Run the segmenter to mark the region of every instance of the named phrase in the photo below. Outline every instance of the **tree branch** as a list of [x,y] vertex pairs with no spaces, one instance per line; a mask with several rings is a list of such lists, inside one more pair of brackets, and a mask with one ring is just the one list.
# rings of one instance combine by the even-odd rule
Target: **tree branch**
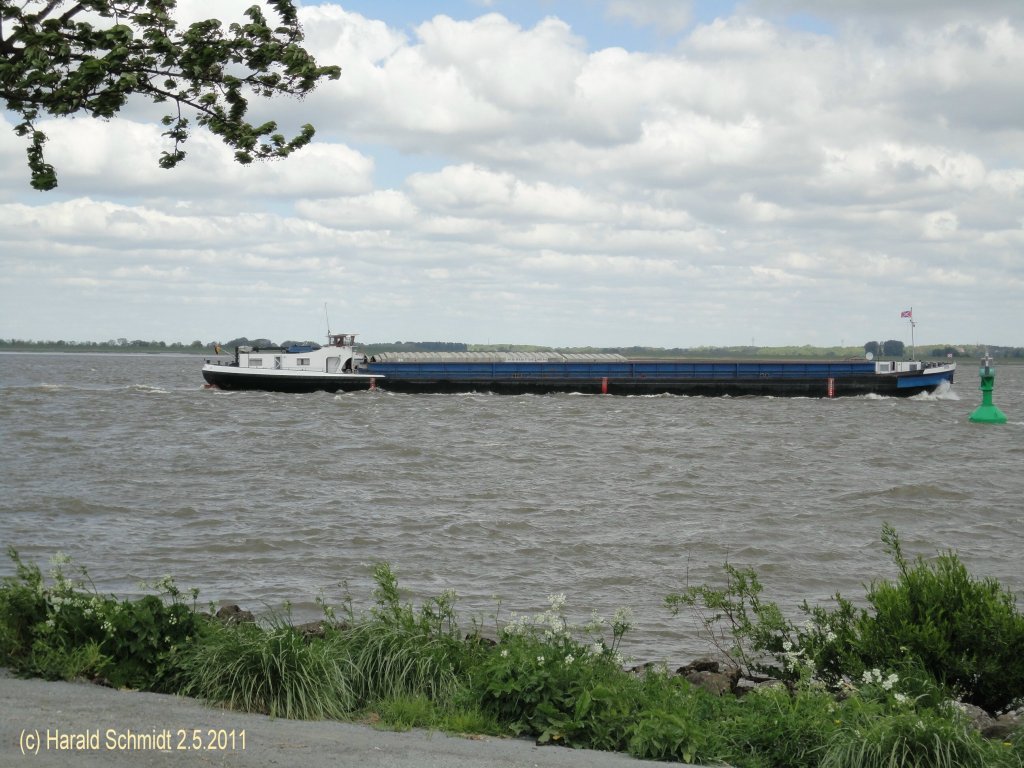
[[[22,0],[13,11],[11,0],[1,0],[6,18],[0,20],[1,104],[24,118],[14,132],[29,139],[28,157],[33,187],[43,190],[56,187],[56,173],[42,156],[46,137],[32,122],[43,113],[58,117],[82,113],[105,118],[114,117],[133,94],[143,95],[155,103],[173,102],[177,111],[162,118],[174,148],[162,156],[160,166],[170,169],[185,157],[181,148],[196,123],[220,138],[235,150],[235,159],[242,164],[269,157],[284,157],[310,142],[315,129],[307,124],[290,141],[278,133],[274,120],[254,125],[247,118],[250,96],[305,95],[324,79],[338,79],[339,67],[321,67],[299,44],[302,34],[293,0],[269,0],[280,20],[275,26],[255,7],[246,11],[250,24],[229,24],[230,35],[217,18],[195,23],[185,31],[176,30],[173,0]],[[79,13],[94,12],[116,23],[110,28],[73,20]],[[182,111],[188,109],[198,122],[192,124]]]
[[82,4],[78,3],[70,8],[70,9],[60,16],[60,20],[63,24],[67,22],[85,8]]

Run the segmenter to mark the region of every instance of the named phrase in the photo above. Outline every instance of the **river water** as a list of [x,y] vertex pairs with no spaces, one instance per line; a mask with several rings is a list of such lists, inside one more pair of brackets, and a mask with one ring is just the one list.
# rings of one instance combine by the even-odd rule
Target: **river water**
[[[724,561],[757,569],[766,597],[794,611],[800,601],[827,602],[834,592],[862,599],[866,582],[895,576],[879,540],[883,522],[894,524],[911,556],[955,549],[976,576],[994,577],[1020,596],[1024,584],[1024,367],[997,367],[995,402],[1010,418],[1005,426],[969,424],[967,416],[979,402],[977,368],[961,366],[954,388],[940,397],[811,399],[573,396],[397,395],[380,392],[295,395],[204,390],[200,358],[186,355],[1,354],[0,359],[0,542],[43,566],[59,551],[85,566],[101,591],[140,595],[140,583],[172,574],[181,587],[199,587],[201,601],[232,601],[257,612],[291,603],[296,621],[317,617],[317,595],[337,604],[348,587],[358,608],[370,605],[372,563],[388,561],[413,601],[454,588],[461,617],[494,626],[495,616],[542,611],[551,593],[565,593],[569,618],[580,621],[628,605],[635,619],[623,649],[636,660],[684,661],[709,651],[690,616],[672,617],[663,606],[664,596],[689,584],[722,583]],[[14,571],[5,559],[0,574]]]

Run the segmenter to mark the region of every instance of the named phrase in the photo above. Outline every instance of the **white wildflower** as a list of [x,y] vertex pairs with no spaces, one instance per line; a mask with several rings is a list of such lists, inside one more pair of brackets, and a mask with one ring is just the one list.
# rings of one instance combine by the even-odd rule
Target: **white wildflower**
[[499,655],[503,658],[507,658],[509,654],[509,653],[508,649],[502,649]]
[[560,611],[563,609],[566,602],[566,597],[564,593],[559,593],[555,594],[551,594],[547,597],[552,611]]
[[898,692],[894,694],[895,701],[900,704],[905,704],[909,701],[909,697],[906,695]]
[[872,670],[865,670],[862,676],[862,679],[865,684],[870,684],[882,681],[882,676],[879,669],[876,668]]
[[538,657],[537,655],[537,662],[539,665],[543,665],[545,661],[545,657],[543,655],[539,655]]
[[568,654],[565,658],[565,664],[568,665],[572,664],[575,660],[575,658],[572,654]]

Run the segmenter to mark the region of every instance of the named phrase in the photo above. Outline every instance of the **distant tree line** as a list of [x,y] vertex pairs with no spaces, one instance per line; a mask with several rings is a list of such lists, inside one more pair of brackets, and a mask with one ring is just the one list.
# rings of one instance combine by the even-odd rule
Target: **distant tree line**
[[882,342],[873,341],[867,342],[864,346],[864,352],[872,354],[876,356],[901,357],[905,354],[905,346],[904,342],[897,340],[889,340]]
[[983,357],[986,351],[994,358],[1013,358],[1017,359],[1024,358],[1024,348],[1019,347],[990,346],[986,347],[979,346],[975,348],[975,357]]
[[[986,352],[995,358],[1019,359],[1024,358],[1024,347],[993,346],[979,345],[960,346],[941,345],[930,347],[922,347],[928,350],[926,354],[931,357],[942,358],[959,358],[963,357],[975,359],[984,357]],[[892,357],[901,357],[905,355],[906,349],[904,342],[894,340],[882,342],[867,342],[864,346],[865,352]]]
[[48,341],[27,340],[12,338],[8,339],[0,339],[0,350],[53,351],[108,352],[152,352],[156,351],[177,352],[207,352],[213,349],[215,342],[204,342],[196,340],[188,344],[180,342],[168,342],[152,340],[129,340],[125,338],[113,339],[102,342],[87,341],[83,342],[62,340]]

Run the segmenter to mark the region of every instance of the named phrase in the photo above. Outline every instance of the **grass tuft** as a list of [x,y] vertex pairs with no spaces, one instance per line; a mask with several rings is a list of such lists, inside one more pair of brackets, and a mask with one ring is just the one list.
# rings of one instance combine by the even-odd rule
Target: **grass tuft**
[[320,720],[329,718],[342,719],[354,711],[357,700],[353,680],[358,673],[344,654],[340,654],[331,642],[318,638],[308,639],[288,624],[276,621],[266,628],[253,624],[217,625],[189,650],[182,661],[185,683],[181,692],[247,712],[257,712],[290,719]]
[[945,716],[936,709],[893,713],[886,716],[857,720],[837,730],[828,744],[820,764],[821,768],[984,768],[998,764],[999,751],[954,715]]

